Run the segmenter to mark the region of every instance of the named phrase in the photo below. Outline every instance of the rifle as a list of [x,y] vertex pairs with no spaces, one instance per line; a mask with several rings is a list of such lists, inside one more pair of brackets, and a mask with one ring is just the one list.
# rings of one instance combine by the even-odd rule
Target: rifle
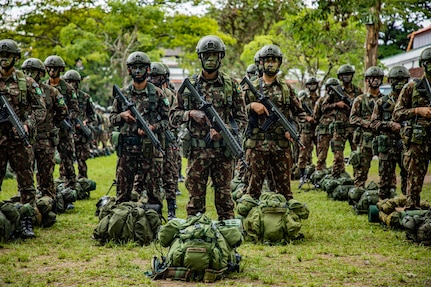
[[353,103],[353,101],[347,96],[342,92],[341,87],[340,85],[331,85],[330,84],[329,89],[333,91],[339,96],[341,101],[342,101],[351,108]]
[[77,118],[76,119],[75,118],[76,122],[76,123],[80,125],[80,129],[81,129],[84,135],[87,139],[92,139],[92,132],[88,126],[84,125],[83,121],[81,119]]
[[302,101],[302,106],[303,108],[306,112],[307,113],[313,117],[314,117],[314,113],[313,111],[307,103],[303,102]]
[[138,124],[138,127],[145,131],[145,133],[150,140],[153,146],[155,147],[164,155],[165,153],[160,142],[155,135],[151,129],[150,129],[148,124],[142,116],[138,111],[133,103],[126,98],[117,85],[113,85],[113,96],[118,95],[120,99],[127,107],[127,109],[131,111],[133,115],[136,119]]
[[261,127],[262,130],[267,131],[270,126],[274,123],[278,121],[282,126],[285,131],[288,131],[294,141],[298,144],[300,148],[305,148],[304,144],[300,140],[297,130],[294,125],[278,108],[270,99],[269,97],[257,91],[256,89],[247,77],[244,77],[242,81],[241,80],[241,85],[247,84],[250,90],[257,98],[259,103],[263,104],[267,109],[270,113],[267,120],[263,124]]
[[[199,102],[199,109],[205,112],[206,116],[211,122],[211,127],[215,129],[219,133],[220,133],[228,147],[231,151],[234,157],[241,159],[245,163],[244,157],[245,153],[240,144],[236,140],[219,115],[212,104],[208,102],[203,98],[192,84],[187,77],[183,82],[178,92],[182,94],[186,87],[191,93],[194,98]],[[206,143],[208,144],[211,139],[207,136]]]
[[23,141],[26,146],[30,146],[29,137],[28,133],[25,130],[23,125],[16,114],[12,107],[10,105],[6,97],[5,93],[1,92],[3,93],[0,93],[0,110],[2,111],[2,115],[4,115],[4,118],[2,118],[1,122],[8,120],[12,125],[16,132],[19,138]]
[[70,121],[69,116],[61,122],[60,125],[63,129],[71,133],[74,133],[74,129]]

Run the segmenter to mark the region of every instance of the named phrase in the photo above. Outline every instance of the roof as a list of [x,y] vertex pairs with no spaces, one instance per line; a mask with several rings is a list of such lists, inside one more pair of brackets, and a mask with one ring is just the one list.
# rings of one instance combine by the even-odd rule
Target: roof
[[408,46],[406,50],[409,52],[413,44],[414,38],[417,35],[431,30],[431,24],[430,26],[423,28],[419,30],[413,32],[407,35],[409,36],[406,37],[410,38],[410,40]]
[[400,65],[404,66],[409,69],[414,67],[414,62],[419,60],[419,58],[423,50],[431,47],[431,44],[430,44],[413,50],[382,59],[381,62],[386,66],[384,67],[389,68],[396,65]]

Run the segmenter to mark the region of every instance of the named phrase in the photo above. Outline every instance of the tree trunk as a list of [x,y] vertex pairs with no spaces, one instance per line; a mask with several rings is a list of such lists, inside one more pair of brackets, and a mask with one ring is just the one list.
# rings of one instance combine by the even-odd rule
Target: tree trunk
[[380,18],[381,6],[381,1],[377,1],[375,6],[370,8],[370,14],[372,21],[366,24],[367,31],[366,38],[366,42],[365,65],[365,69],[366,69],[377,64],[378,48],[378,34],[380,30],[381,24]]

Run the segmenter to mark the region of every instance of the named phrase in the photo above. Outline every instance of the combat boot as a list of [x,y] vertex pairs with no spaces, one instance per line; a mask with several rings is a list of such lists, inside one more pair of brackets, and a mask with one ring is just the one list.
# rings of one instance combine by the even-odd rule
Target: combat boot
[[306,181],[305,168],[301,168],[300,171],[300,183],[298,187],[300,190],[301,188]]
[[21,221],[21,237],[24,239],[30,238],[34,238],[35,236],[33,229],[33,226],[32,217],[28,216],[26,217],[24,217]]
[[168,221],[170,221],[172,219],[176,218],[176,200],[174,199],[167,199],[168,211]]

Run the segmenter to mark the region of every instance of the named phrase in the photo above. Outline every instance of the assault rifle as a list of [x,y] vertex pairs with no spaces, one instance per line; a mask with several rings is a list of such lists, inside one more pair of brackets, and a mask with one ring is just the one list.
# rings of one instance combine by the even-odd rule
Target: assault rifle
[[331,85],[330,84],[329,89],[336,93],[339,97],[341,101],[342,101],[351,108],[353,103],[353,102],[349,97],[345,95],[341,89],[341,86],[339,85]]
[[69,116],[67,116],[67,118],[63,120],[60,124],[60,128],[61,126],[62,128],[70,133],[74,133],[74,129],[70,121]]
[[302,101],[302,106],[304,110],[305,110],[307,114],[312,115],[310,116],[314,117],[314,113],[313,111],[307,103],[303,102]]
[[76,122],[76,123],[80,125],[80,128],[84,135],[87,139],[92,139],[92,132],[88,126],[84,125],[83,121],[81,119],[77,118],[76,119],[75,118]]
[[[212,104],[208,102],[203,98],[192,84],[187,77],[183,82],[179,90],[179,93],[183,93],[186,87],[190,92],[191,94],[199,104],[199,109],[205,112],[207,117],[211,123],[211,127],[215,129],[219,133],[220,133],[228,147],[231,151],[233,156],[240,159],[245,163],[244,158],[245,153],[241,146],[227,127],[217,112]],[[212,140],[207,136],[206,142],[208,145],[208,141]]]
[[10,105],[6,97],[5,93],[1,92],[3,93],[0,93],[0,109],[2,117],[0,118],[0,122],[3,122],[8,120],[12,125],[16,132],[19,138],[23,141],[26,146],[30,146],[29,137],[28,133],[25,130],[23,125],[13,109]]
[[118,95],[120,100],[127,106],[127,109],[131,111],[136,120],[138,124],[138,127],[145,131],[146,136],[149,138],[153,146],[155,147],[164,155],[165,153],[160,142],[155,135],[151,129],[150,129],[148,124],[139,112],[133,103],[126,98],[117,85],[113,85],[113,96]]
[[262,130],[267,131],[270,126],[274,123],[278,121],[282,125],[283,129],[289,133],[294,141],[298,144],[300,148],[305,148],[304,144],[300,140],[299,135],[295,126],[278,108],[271,100],[269,97],[257,91],[256,89],[247,77],[244,77],[242,81],[241,80],[241,85],[247,84],[250,90],[257,98],[259,103],[263,104],[270,113],[267,120],[263,124],[261,127]]

